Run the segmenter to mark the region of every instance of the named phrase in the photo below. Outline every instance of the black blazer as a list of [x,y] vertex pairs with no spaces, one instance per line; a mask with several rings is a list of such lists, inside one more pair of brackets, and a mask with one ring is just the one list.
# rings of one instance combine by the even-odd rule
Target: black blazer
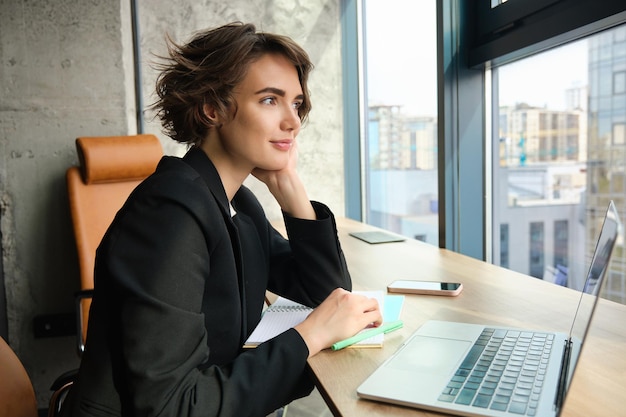
[[134,191],[116,217],[97,251],[95,271],[95,292],[90,314],[86,349],[82,358],[78,378],[63,406],[64,416],[263,416],[298,397],[308,394],[313,389],[305,370],[308,350],[300,335],[293,329],[254,349],[244,351],[241,347],[260,319],[266,289],[313,307],[322,302],[333,289],[340,287],[351,290],[351,281],[337,237],[335,219],[327,206],[313,202],[318,219],[314,221],[284,217],[289,240],[284,239],[268,222],[258,201],[247,188],[241,187],[231,203],[237,214],[232,218],[225,191],[215,168],[203,150],[191,149],[184,158],[164,157],[153,174]]

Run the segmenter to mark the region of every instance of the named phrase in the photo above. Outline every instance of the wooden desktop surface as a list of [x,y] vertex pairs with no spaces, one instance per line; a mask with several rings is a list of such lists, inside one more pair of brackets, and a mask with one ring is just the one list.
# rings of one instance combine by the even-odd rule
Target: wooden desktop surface
[[[377,229],[359,222],[338,217],[337,222],[341,244],[351,273],[354,290],[385,290],[387,284],[396,279],[412,279],[463,282],[464,291],[457,297],[406,295],[401,316],[405,327],[386,335],[383,348],[324,351],[309,360],[309,365],[315,376],[317,387],[335,416],[439,416],[443,414],[358,399],[356,388],[421,325],[431,319],[514,326],[568,332],[579,297],[578,292],[486,263],[454,252],[413,240],[396,243],[369,244],[349,236],[349,232]],[[599,304],[561,416],[611,416],[626,415],[626,306],[602,299]]]

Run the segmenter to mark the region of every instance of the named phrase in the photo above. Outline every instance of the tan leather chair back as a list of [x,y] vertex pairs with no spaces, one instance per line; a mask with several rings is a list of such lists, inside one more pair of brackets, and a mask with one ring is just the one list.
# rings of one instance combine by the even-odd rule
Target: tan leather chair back
[[37,403],[34,390],[30,379],[24,367],[19,359],[1,336],[0,339],[0,416],[23,417],[38,417]]
[[[80,275],[80,286],[82,290],[93,289],[93,280],[95,253],[100,242],[109,225],[132,191],[139,183],[153,172],[164,152],[159,140],[154,135],[142,134],[143,135],[104,137],[81,137],[76,140],[76,144],[80,166],[69,168],[66,175],[71,216],[77,249]],[[82,344],[86,334],[88,313],[90,305],[90,299],[83,301],[80,327]]]

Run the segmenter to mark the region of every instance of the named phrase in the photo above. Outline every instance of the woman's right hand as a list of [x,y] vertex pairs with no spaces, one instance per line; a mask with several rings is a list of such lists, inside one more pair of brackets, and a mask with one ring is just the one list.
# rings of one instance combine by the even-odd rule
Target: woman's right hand
[[382,313],[376,299],[353,293],[337,287],[302,323],[294,327],[305,341],[309,350],[309,357],[313,356],[323,349],[330,347],[334,343],[352,336],[369,325],[376,327],[382,324]]

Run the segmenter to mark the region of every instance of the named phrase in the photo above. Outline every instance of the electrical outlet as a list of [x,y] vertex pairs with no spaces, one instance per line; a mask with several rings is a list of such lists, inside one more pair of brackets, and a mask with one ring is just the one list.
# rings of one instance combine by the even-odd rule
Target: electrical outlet
[[56,337],[76,335],[76,315],[73,313],[58,313],[56,314],[39,315],[34,318],[33,326],[35,338]]

